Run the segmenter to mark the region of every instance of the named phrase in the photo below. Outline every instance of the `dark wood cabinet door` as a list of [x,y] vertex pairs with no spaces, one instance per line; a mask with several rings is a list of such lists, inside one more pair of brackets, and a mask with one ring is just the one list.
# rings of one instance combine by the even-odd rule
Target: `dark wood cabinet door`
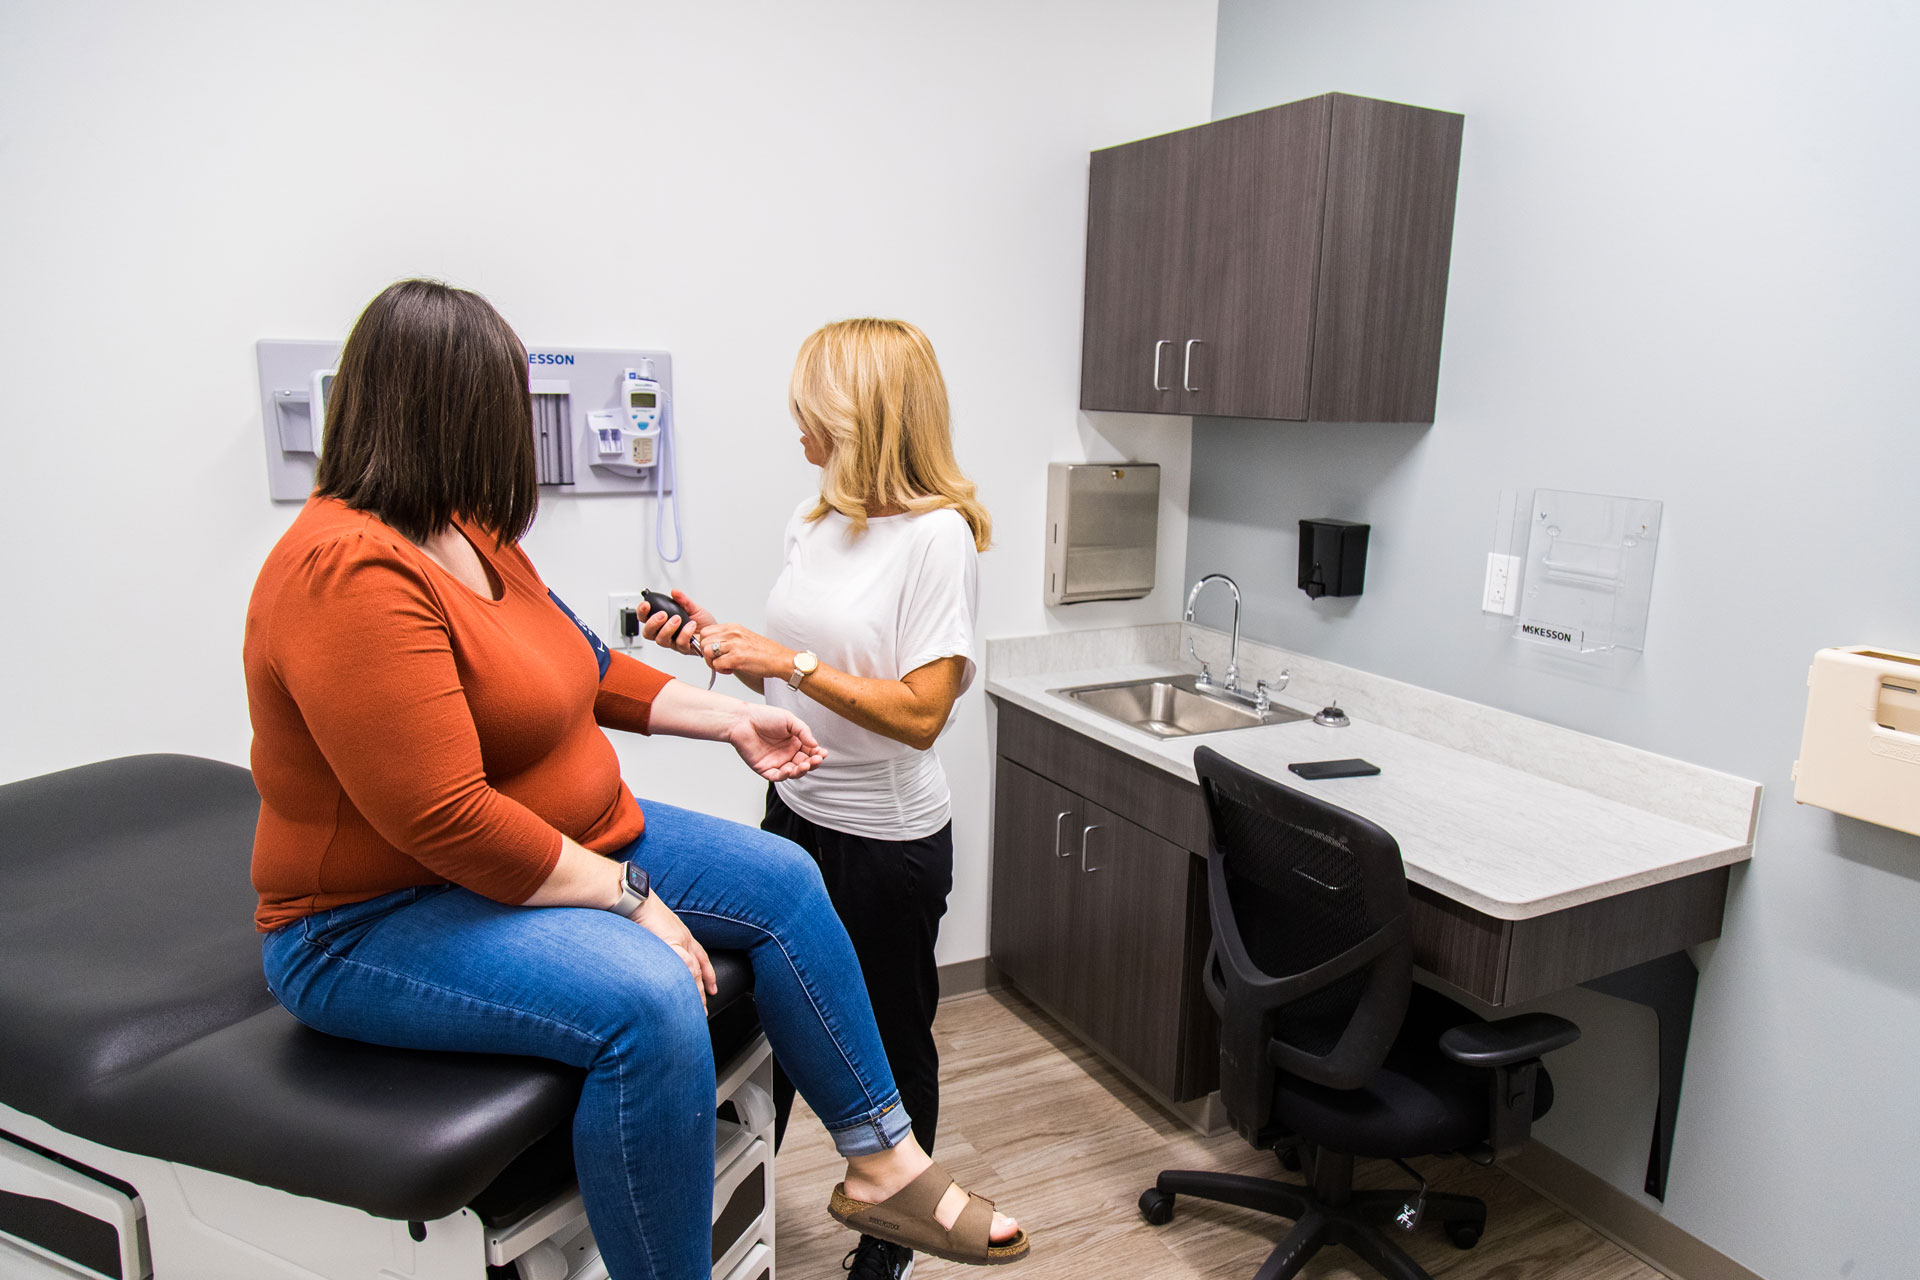
[[1181,1097],[1189,918],[1189,882],[1196,862],[1190,853],[1102,808],[1087,803],[1073,870],[1069,932],[1083,988],[1078,1015],[1067,1015],[1109,1055],[1168,1097]]
[[1001,757],[996,772],[990,947],[994,966],[1025,993],[1060,1016],[1075,1021],[1081,1005],[1080,963],[1072,953],[1068,927],[1070,892],[1076,888],[1078,840],[1089,805],[1077,795]]
[[1188,331],[1182,335],[1178,373],[1183,391],[1178,412],[1204,415],[1297,420],[1307,418],[1312,375],[1315,284],[1320,261],[1322,209],[1325,200],[1331,95],[1222,120],[1194,132],[1186,232],[1189,244]]
[[1431,422],[1434,416],[1463,123],[1461,115],[1346,95],[1333,95],[1322,256],[1312,342],[1315,369],[1309,409],[1314,421]]
[[1091,156],[1083,335],[1081,409],[1184,413],[1178,381],[1187,259],[1184,230],[1188,174],[1195,131],[1183,131],[1095,152]]

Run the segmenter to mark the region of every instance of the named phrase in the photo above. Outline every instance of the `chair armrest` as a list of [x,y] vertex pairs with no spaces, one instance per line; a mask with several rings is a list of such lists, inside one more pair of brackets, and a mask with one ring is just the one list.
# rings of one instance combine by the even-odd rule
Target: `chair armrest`
[[1451,1028],[1439,1038],[1439,1048],[1448,1058],[1465,1065],[1487,1068],[1511,1066],[1573,1043],[1581,1036],[1579,1027],[1567,1019],[1546,1013],[1528,1013],[1490,1022],[1473,1022]]

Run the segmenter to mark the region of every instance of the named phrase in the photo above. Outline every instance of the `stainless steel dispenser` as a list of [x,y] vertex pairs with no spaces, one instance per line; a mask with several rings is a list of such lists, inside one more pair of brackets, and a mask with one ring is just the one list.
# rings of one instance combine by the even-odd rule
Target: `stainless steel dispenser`
[[1158,465],[1121,462],[1093,464],[1049,464],[1045,601],[1048,606],[1096,600],[1139,598],[1152,591],[1155,576],[1160,469]]

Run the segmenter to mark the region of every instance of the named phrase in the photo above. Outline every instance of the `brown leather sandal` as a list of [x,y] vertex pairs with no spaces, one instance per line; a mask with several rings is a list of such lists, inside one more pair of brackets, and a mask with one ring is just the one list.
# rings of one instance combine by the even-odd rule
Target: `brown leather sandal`
[[828,1211],[836,1220],[853,1230],[949,1261],[971,1265],[1002,1265],[1026,1258],[1031,1244],[1024,1228],[1005,1244],[993,1244],[990,1237],[994,1202],[969,1191],[967,1203],[949,1230],[940,1226],[934,1214],[949,1186],[958,1185],[936,1162],[906,1186],[878,1205],[855,1200],[845,1195],[844,1184],[835,1184]]

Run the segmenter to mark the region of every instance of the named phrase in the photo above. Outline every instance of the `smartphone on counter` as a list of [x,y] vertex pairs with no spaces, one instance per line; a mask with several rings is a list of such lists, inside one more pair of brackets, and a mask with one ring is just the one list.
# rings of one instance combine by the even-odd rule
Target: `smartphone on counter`
[[1305,762],[1291,764],[1287,767],[1297,775],[1310,780],[1319,780],[1378,775],[1381,771],[1378,766],[1359,758]]

